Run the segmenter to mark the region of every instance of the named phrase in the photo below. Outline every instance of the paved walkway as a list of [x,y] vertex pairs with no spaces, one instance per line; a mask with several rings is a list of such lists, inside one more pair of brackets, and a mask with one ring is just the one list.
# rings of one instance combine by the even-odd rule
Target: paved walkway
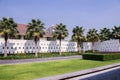
[[51,61],[58,60],[62,60],[75,59],[82,59],[82,56],[80,55],[76,55],[78,56],[70,56],[62,57],[58,57],[44,58],[40,58],[28,59],[24,59],[10,60],[0,60],[0,64],[13,64],[22,63],[35,62],[40,62]]

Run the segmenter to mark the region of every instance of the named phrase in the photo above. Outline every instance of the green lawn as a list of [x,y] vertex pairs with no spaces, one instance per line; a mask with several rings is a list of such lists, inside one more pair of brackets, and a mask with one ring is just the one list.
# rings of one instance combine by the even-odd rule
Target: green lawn
[[120,62],[120,58],[119,60],[105,61],[99,61],[85,60],[75,59],[71,59],[73,60],[69,60],[53,61],[49,62],[33,63],[20,64],[6,65],[0,65],[0,80],[34,80],[32,79],[48,76],[55,75],[71,72],[85,69],[92,68],[105,65],[113,63]]

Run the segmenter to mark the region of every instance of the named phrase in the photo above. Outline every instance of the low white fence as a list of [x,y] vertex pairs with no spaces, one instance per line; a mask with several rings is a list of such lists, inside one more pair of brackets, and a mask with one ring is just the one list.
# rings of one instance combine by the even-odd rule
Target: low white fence
[[[13,39],[9,39],[8,42],[7,49],[7,53],[34,53],[35,51],[35,44],[33,40],[21,40]],[[49,41],[41,40],[43,41],[39,41],[38,45],[37,49],[38,47],[38,52],[44,52],[42,53],[51,52],[59,52],[60,50],[60,48],[59,41]],[[77,43],[75,42],[62,41],[61,46],[61,52],[73,52],[77,51]],[[0,53],[4,53],[4,49],[5,43],[4,39],[0,39]]]
[[[8,42],[7,49],[7,53],[34,53],[35,51],[35,44],[33,40],[21,40],[13,39],[9,39]],[[94,49],[94,50],[98,50],[100,52],[120,52],[120,44],[119,40],[110,40],[106,41],[100,42],[95,42],[94,47],[93,45]],[[41,40],[43,41],[39,41],[38,48],[38,52],[46,53],[49,52],[59,52],[60,50],[60,48],[59,41],[51,41]],[[78,51],[77,47],[77,43],[75,42],[62,41],[61,46],[61,52],[73,52]],[[92,50],[92,43],[90,42],[84,42],[83,45],[83,49],[84,51],[91,50]],[[5,43],[4,39],[0,39],[0,53],[4,53],[4,49]]]
[[[93,45],[94,50],[98,50],[100,52],[120,52],[120,44],[119,40],[115,39],[117,40],[109,40],[101,42],[95,42],[94,47]],[[83,50],[85,51],[93,49],[92,48],[92,43],[90,42],[84,42],[83,45]]]

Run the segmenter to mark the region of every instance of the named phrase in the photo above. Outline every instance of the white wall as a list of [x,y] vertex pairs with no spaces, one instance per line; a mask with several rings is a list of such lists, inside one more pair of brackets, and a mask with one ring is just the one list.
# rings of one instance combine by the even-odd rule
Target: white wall
[[[94,50],[98,50],[100,52],[120,52],[120,45],[119,40],[115,39],[117,40],[109,40],[101,42],[95,42],[94,46]],[[92,48],[92,43],[90,42],[84,42],[83,44],[83,48],[86,52],[86,50],[91,50]]]
[[[35,44],[33,40],[21,40],[13,39],[9,39],[8,42],[8,46],[7,53],[30,53],[35,52]],[[41,40],[40,42],[39,40],[38,47],[39,52],[59,52],[60,50],[59,41],[51,41]],[[77,51],[77,43],[75,42],[62,41],[61,46],[61,51],[64,52],[72,52]],[[0,53],[4,53],[4,39],[0,39]]]

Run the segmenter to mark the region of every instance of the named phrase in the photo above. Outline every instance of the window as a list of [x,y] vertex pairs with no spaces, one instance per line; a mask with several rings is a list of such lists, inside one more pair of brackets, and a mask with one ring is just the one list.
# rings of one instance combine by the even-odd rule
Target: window
[[21,47],[18,48],[21,49]]

